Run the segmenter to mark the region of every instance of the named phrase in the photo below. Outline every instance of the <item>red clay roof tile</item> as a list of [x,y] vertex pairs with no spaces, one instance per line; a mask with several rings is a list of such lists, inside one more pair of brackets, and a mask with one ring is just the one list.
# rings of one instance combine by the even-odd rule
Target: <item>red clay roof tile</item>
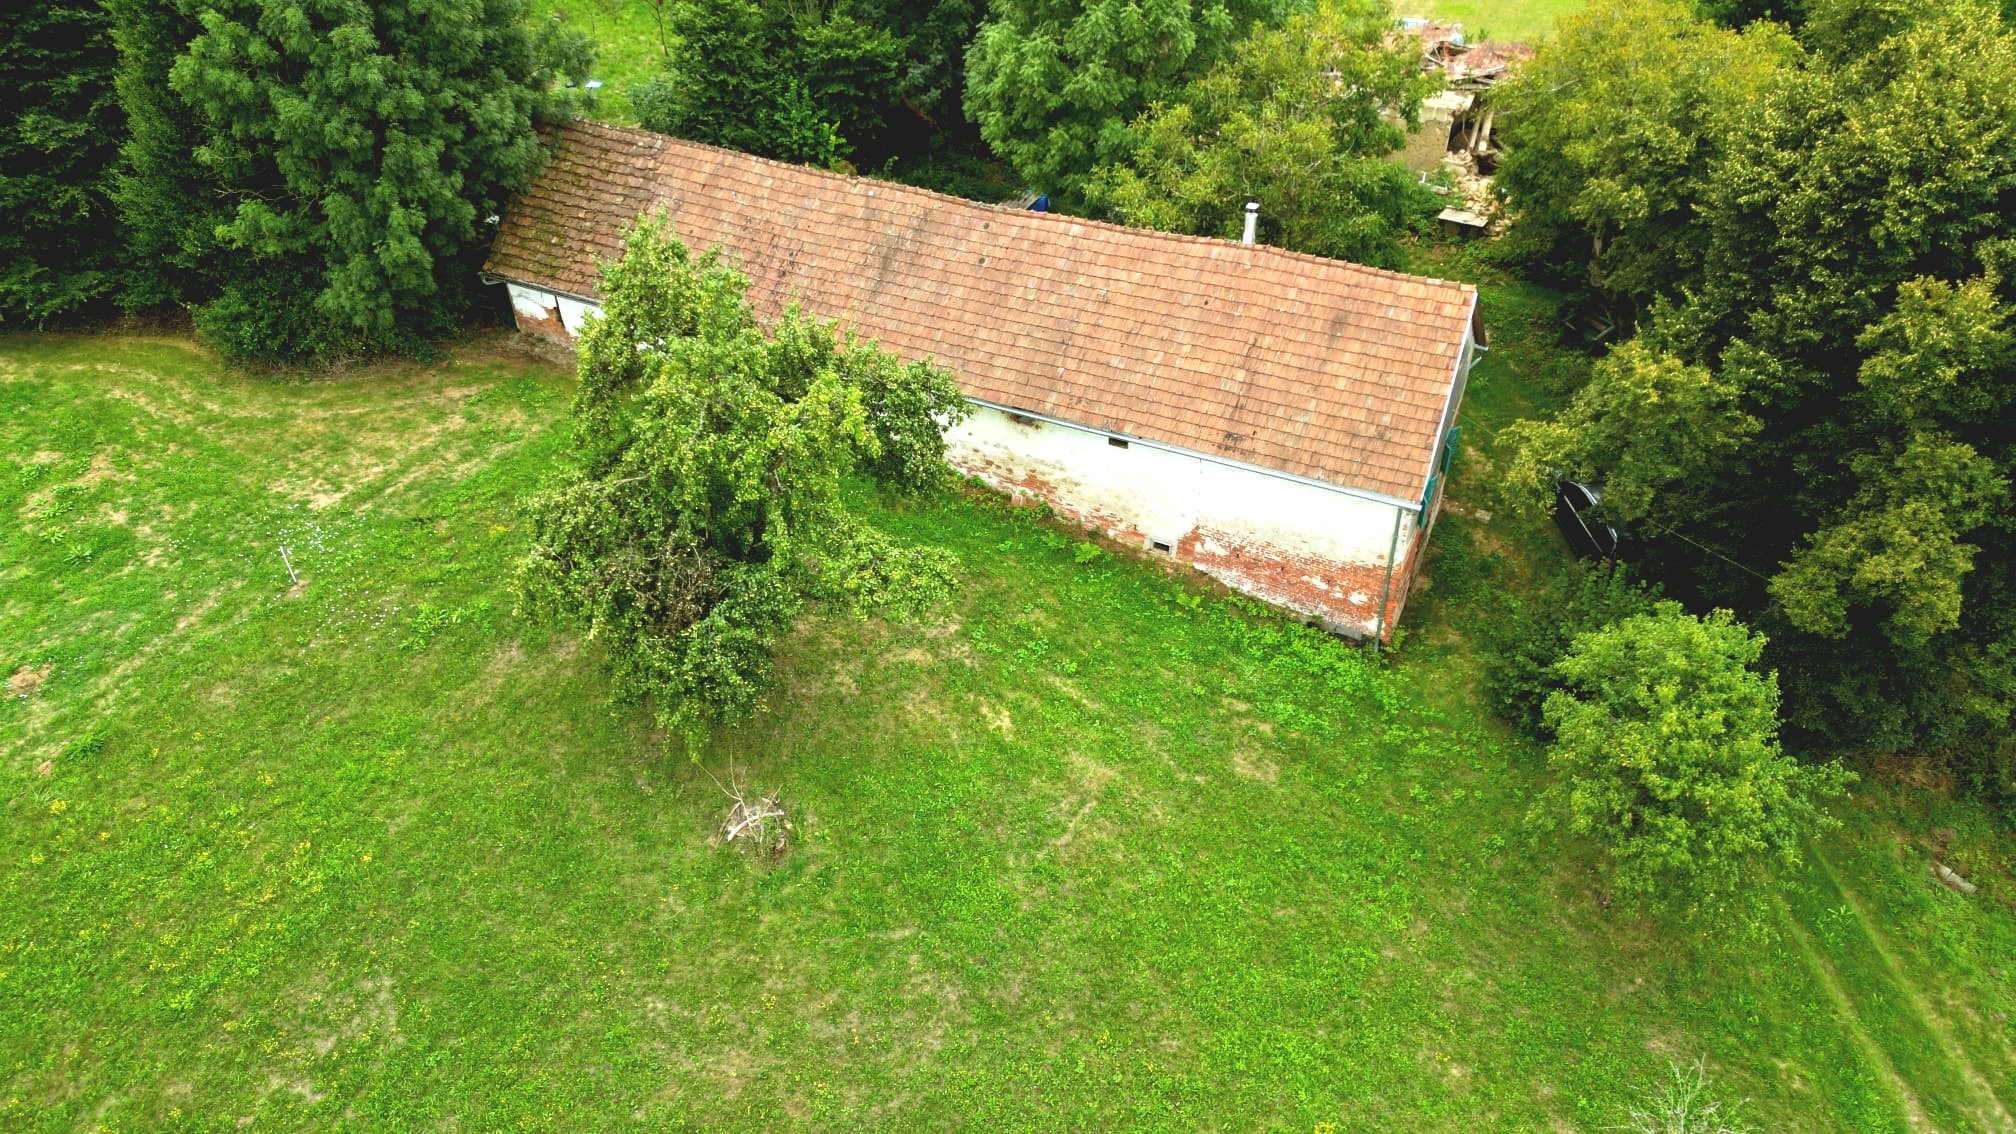
[[951,370],[969,396],[1407,500],[1421,497],[1475,289],[1267,247],[1132,229],[1093,221],[973,203],[918,189],[774,162],[637,130],[578,121],[555,130],[546,170],[507,209],[486,268],[493,275],[582,296],[597,295],[600,259],[618,253],[622,234],[642,213],[663,208],[679,236],[697,250],[716,245],[749,280],[758,314],[772,318],[793,300],[813,315],[846,321],[905,358],[930,357]]

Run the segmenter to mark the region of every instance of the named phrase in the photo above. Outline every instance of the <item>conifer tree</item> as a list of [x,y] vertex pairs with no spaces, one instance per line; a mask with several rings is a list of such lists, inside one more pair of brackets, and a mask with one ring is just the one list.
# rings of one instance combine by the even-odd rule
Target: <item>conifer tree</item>
[[124,61],[121,88],[133,120],[129,178],[120,193],[141,267],[162,266],[134,288],[133,302],[195,301],[199,328],[233,355],[278,359],[401,346],[448,328],[460,312],[489,223],[510,192],[527,184],[540,159],[534,119],[563,108],[562,79],[586,71],[587,44],[550,23],[535,31],[522,0],[392,0],[375,4],[326,5],[297,0],[174,0],[169,5],[114,0]]
[[113,85],[115,56],[109,16],[97,5],[36,0],[16,8],[0,25],[0,74],[8,77],[8,96],[0,105],[0,325],[36,324],[84,310],[108,297],[116,282],[112,178],[122,125]]

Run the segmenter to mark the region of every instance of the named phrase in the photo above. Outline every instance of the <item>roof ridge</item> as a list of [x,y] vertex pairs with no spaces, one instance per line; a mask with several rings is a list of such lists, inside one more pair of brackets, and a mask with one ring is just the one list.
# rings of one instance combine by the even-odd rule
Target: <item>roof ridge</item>
[[636,127],[620,126],[595,120],[576,118],[560,124],[560,131],[585,128],[619,136],[639,137],[658,142],[662,148],[670,146],[717,154],[845,184],[867,182],[905,194],[1014,217],[1053,218],[1035,223],[1082,223],[1130,237],[1221,247],[1253,249],[1259,255],[1283,260],[1312,263],[1400,282],[1419,283],[1456,289],[1459,294],[1476,292],[1476,285],[1462,281],[1430,277],[1264,244],[1247,244],[1227,238],[1201,236],[1132,226],[1106,220],[1061,213],[1037,212],[996,203],[983,202],[917,186],[863,174],[848,174],[771,158]]
[[597,262],[621,256],[624,230],[643,212],[663,207],[692,247],[719,246],[751,281],[751,305],[764,314],[793,299],[820,318],[845,323],[906,358],[931,357],[954,371],[969,396],[1400,500],[1420,497],[1474,320],[1477,288],[1268,246],[1166,233],[970,200],[902,184],[803,167],[633,128],[580,122],[541,129],[551,161],[506,207],[485,270],[531,287],[593,297]]

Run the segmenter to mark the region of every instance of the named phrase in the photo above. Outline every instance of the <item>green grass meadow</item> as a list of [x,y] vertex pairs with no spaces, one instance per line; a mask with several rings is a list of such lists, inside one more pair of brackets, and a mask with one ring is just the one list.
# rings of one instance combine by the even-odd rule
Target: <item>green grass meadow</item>
[[[880,525],[957,553],[965,580],[956,600],[916,625],[814,617],[786,644],[767,713],[688,761],[633,707],[611,706],[592,643],[514,617],[506,579],[526,540],[522,502],[562,454],[570,377],[502,335],[458,343],[454,359],[301,382],[237,374],[176,336],[14,335],[0,348],[0,666],[12,677],[0,719],[0,1128],[24,1131],[707,1129],[1600,1130],[1671,1060],[1704,1059],[1718,1088],[1768,1130],[2007,1131],[2016,1094],[2016,936],[2010,844],[1974,806],[1877,771],[1784,894],[1767,939],[1697,932],[1604,904],[1589,849],[1528,833],[1520,821],[1545,765],[1477,705],[1464,601],[1552,554],[1544,532],[1481,513],[1492,429],[1536,380],[1511,342],[1479,367],[1472,445],[1400,658],[1383,660],[1133,558],[1081,552],[1082,538],[983,494],[861,501]],[[796,845],[773,865],[717,840],[728,802],[713,778],[782,793],[797,817]],[[1545,299],[1509,294],[1486,309],[1507,325],[1545,327]],[[1925,863],[1934,849],[1982,883],[1970,899],[1932,885]]]
[[1551,37],[1558,20],[1583,9],[1587,0],[1402,0],[1394,7],[1398,16],[1425,16],[1441,20],[1462,22],[1468,40],[1474,42],[1486,39],[1535,43]]
[[571,29],[586,33],[597,48],[594,78],[604,83],[588,116],[617,124],[636,125],[636,119],[629,100],[629,87],[651,76],[659,69],[665,54],[659,27],[649,5],[641,0],[532,0],[531,13],[538,20],[558,20]]

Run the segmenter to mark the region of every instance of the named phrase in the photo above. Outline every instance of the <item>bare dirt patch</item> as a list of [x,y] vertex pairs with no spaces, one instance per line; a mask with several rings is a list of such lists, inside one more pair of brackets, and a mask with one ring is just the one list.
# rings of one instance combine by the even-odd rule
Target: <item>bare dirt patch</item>
[[1006,708],[982,699],[979,703],[980,710],[989,725],[1004,736],[1013,738],[1014,733],[1014,724],[1011,716]]
[[377,497],[398,492],[425,475],[468,473],[481,461],[458,460],[459,446],[449,442],[468,431],[473,423],[460,411],[438,416],[430,410],[441,403],[440,391],[428,391],[424,397],[395,397],[364,410],[347,408],[300,414],[298,421],[306,440],[301,454],[284,475],[269,483],[270,491],[304,503],[311,511],[323,511],[346,501],[361,489],[375,485]]
[[487,688],[493,689],[502,684],[507,676],[523,664],[526,656],[521,642],[513,639],[498,650],[484,667],[481,680]]
[[94,454],[85,472],[80,475],[74,483],[81,488],[90,488],[112,480],[130,480],[134,478],[129,474],[121,472],[112,465],[112,453],[108,450],[102,450]]
[[193,626],[218,605],[218,598],[215,594],[205,599],[195,608],[178,620],[176,627],[177,632],[186,630]]
[[45,664],[37,668],[24,665],[11,675],[7,684],[8,691],[11,695],[24,698],[35,694],[46,680],[52,671],[52,665]]
[[1076,839],[1108,788],[1119,776],[1118,770],[1074,753],[1067,757],[1078,780],[1059,802],[1057,810],[1065,816],[1065,830],[1051,841],[1053,845],[1061,848],[1068,846]]
[[267,1090],[269,1094],[283,1091],[299,1096],[304,1103],[311,1105],[323,1101],[327,1094],[315,1090],[312,1080],[305,1077],[290,1079],[277,1075],[269,1075]]
[[1242,746],[1233,751],[1231,758],[1232,770],[1243,778],[1271,784],[1277,782],[1281,768],[1278,763]]
[[131,404],[147,416],[186,427],[198,424],[197,415],[182,407],[173,405],[143,393],[134,387],[144,384],[159,389],[164,387],[186,396],[189,392],[171,383],[164,383],[160,375],[150,372],[144,372],[144,381],[119,385],[105,391],[107,397]]
[[963,628],[963,621],[959,616],[954,615],[937,622],[924,625],[919,628],[925,637],[935,639],[949,638],[955,635]]
[[1044,674],[1043,677],[1046,682],[1086,709],[1095,711],[1103,710],[1105,706],[1082,691],[1075,682],[1055,674]]
[[322,1011],[336,1025],[332,1030],[309,1035],[310,1045],[318,1056],[328,1056],[340,1043],[384,1041],[396,1044],[404,1042],[398,1021],[398,1006],[392,979],[388,976],[359,980],[352,989],[341,990],[332,994],[316,994],[308,998],[312,1003],[323,1004]]

